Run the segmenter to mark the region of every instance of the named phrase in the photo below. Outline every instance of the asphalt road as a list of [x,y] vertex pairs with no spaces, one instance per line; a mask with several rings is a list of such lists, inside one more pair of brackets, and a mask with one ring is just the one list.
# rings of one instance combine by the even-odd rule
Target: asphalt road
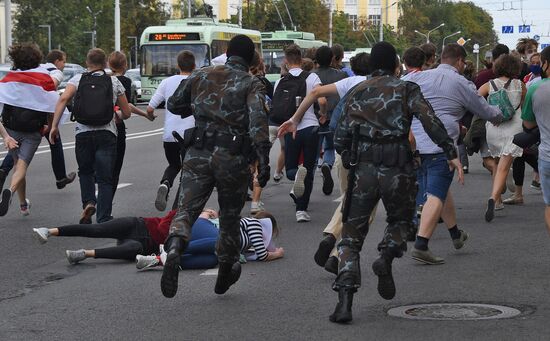
[[[334,276],[315,265],[312,258],[324,227],[336,207],[337,191],[330,196],[322,195],[320,174],[316,176],[310,207],[311,223],[295,223],[294,208],[288,195],[291,184],[286,178],[279,184],[269,182],[263,197],[266,207],[278,217],[282,231],[277,243],[285,249],[284,259],[266,263],[246,263],[241,278],[223,297],[213,293],[216,271],[181,271],[179,293],[172,299],[165,299],[160,292],[160,268],[138,273],[131,262],[89,259],[76,266],[68,265],[63,250],[104,246],[112,241],[77,238],[53,238],[43,246],[33,239],[32,228],[42,226],[52,227],[77,222],[80,214],[80,197],[78,183],[61,190],[56,189],[47,146],[34,159],[28,175],[28,196],[32,202],[31,216],[21,217],[15,200],[8,214],[0,219],[0,340],[238,340],[548,340],[550,305],[548,301],[549,258],[548,237],[543,220],[544,206],[539,192],[526,187],[525,206],[507,207],[488,225],[483,218],[486,200],[490,191],[490,178],[475,156],[471,161],[472,165],[464,186],[454,185],[459,227],[470,232],[470,239],[463,251],[455,251],[444,227],[440,226],[430,244],[432,251],[445,258],[446,265],[428,266],[417,264],[408,254],[393,263],[398,293],[393,301],[385,301],[376,293],[376,280],[369,267],[377,255],[376,246],[383,233],[385,213],[380,209],[362,251],[363,286],[355,296],[352,325],[335,325],[327,320],[338,298],[331,286]],[[156,216],[162,214],[154,209],[155,193],[165,164],[160,133],[162,114],[154,123],[133,116],[127,123],[129,137],[125,161],[120,180],[126,187],[119,189],[114,200],[114,216]],[[509,305],[525,312],[519,317],[501,320],[469,321],[428,321],[408,320],[387,316],[387,309],[401,305],[434,302],[464,302]],[[61,128],[68,170],[76,170],[73,128],[70,124]],[[209,204],[215,206],[215,194]],[[242,213],[248,214],[248,202]]]

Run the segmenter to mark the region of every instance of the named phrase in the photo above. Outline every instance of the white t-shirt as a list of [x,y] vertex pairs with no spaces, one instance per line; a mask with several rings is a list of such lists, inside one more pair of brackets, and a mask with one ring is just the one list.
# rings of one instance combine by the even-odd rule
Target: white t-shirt
[[338,94],[340,98],[343,98],[348,91],[356,85],[361,82],[366,80],[368,76],[353,76],[351,77],[345,78],[341,80],[334,83],[336,87]]
[[[308,108],[301,121],[298,125],[297,130],[301,130],[313,126],[319,126],[318,120],[315,114],[313,105]],[[316,87],[322,85],[320,78],[315,73],[311,73],[306,80],[306,96]],[[295,77],[300,75],[303,70],[300,68],[294,68],[288,71]],[[276,81],[274,88],[274,93],[280,81],[280,79]]]
[[[169,111],[165,109],[165,118],[163,138],[163,142],[177,142],[172,135],[172,131],[177,131],[183,138],[183,132],[187,129],[191,128],[195,126],[195,121],[194,116],[190,116],[184,119],[181,118],[181,116],[173,114]],[[188,77],[187,75],[175,75],[163,80],[154,94],[149,103],[152,108],[157,108],[163,101],[167,101],[168,98],[172,96],[182,81]]]
[[39,65],[43,68],[47,69],[51,77],[57,82],[57,87],[63,80],[64,76],[62,71],[58,69],[57,68],[54,64],[50,63],[46,63]]
[[[114,118],[114,106],[117,100],[119,95],[125,95],[125,89],[121,82],[117,78],[116,76],[111,76],[113,89],[113,120],[109,123],[105,125],[101,126],[90,126],[81,124],[77,122],[75,129],[75,134],[91,131],[106,130],[112,132],[116,137],[117,133],[117,130]],[[75,87],[75,90],[78,90],[79,83],[82,76],[82,74],[78,74],[71,78],[68,82],[67,86],[71,85]],[[93,75],[101,75],[104,73],[98,72]]]

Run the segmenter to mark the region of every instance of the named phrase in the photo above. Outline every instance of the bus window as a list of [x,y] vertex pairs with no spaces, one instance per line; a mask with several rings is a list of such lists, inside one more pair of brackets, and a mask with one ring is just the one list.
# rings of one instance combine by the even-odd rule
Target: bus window
[[212,53],[212,57],[214,58],[226,53],[229,41],[217,40],[213,40],[211,44]]
[[263,54],[264,63],[266,67],[266,74],[280,74],[281,69],[281,65],[284,59],[284,52],[278,52],[270,51],[268,52],[264,51]]
[[179,70],[177,66],[177,56],[182,50],[187,50],[193,53],[195,57],[196,68],[199,68],[210,65],[210,57],[208,45],[204,44],[182,44],[180,45],[143,45],[142,50],[143,56],[142,75],[151,76],[171,76],[179,73]]

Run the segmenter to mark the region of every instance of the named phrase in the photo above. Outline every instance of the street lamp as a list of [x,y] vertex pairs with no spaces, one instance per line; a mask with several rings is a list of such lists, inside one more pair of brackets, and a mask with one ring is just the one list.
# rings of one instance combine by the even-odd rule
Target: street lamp
[[454,33],[447,36],[443,38],[442,45],[442,52],[445,46],[445,41],[446,39],[459,34],[462,32],[460,31],[458,31]]
[[92,39],[92,48],[95,48],[96,46],[97,24],[97,15],[98,15],[103,11],[101,10],[100,10],[94,13],[90,7],[88,6],[86,6],[86,8],[93,18],[93,22]]
[[380,9],[381,10],[380,15],[380,20],[379,37],[379,41],[382,42],[384,38],[383,37],[383,23],[382,16],[383,10],[387,10],[386,11],[391,7],[397,4],[397,2],[393,2],[393,3],[387,6]]
[[436,27],[431,30],[429,30],[427,34],[422,33],[417,30],[413,31],[425,37],[426,39],[426,43],[430,43],[430,41],[429,37],[431,33],[440,28],[446,25],[444,24],[446,23],[441,23],[440,25]]
[[490,43],[486,44],[482,46],[478,46],[480,45],[476,43],[473,47],[473,53],[476,54],[476,73],[479,72],[479,58],[480,50],[491,45]]
[[[138,45],[137,36],[127,36],[128,39],[133,39],[134,41],[134,42],[135,60],[134,58],[136,65],[137,68],[138,63],[138,59],[137,52],[138,48],[137,43]],[[130,60],[130,68],[132,68],[131,65],[131,57]]]
[[38,27],[43,28],[47,28],[48,30],[48,52],[52,51],[51,50],[51,25],[38,25]]
[[91,38],[92,48],[94,45],[94,32],[92,31],[83,31],[83,33],[87,34],[91,34]]

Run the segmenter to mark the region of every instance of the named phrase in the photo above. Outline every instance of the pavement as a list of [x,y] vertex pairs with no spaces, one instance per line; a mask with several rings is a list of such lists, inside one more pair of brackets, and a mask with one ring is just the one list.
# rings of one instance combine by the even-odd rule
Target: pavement
[[[490,192],[490,178],[477,157],[471,157],[471,167],[464,186],[454,183],[453,191],[460,228],[468,231],[471,236],[463,250],[455,251],[444,227],[439,227],[430,243],[431,251],[447,260],[445,265],[430,266],[417,263],[407,254],[393,265],[398,295],[391,301],[383,300],[376,291],[377,282],[370,265],[377,256],[376,246],[383,234],[385,214],[381,206],[361,253],[363,284],[354,299],[352,324],[338,325],[327,321],[337,301],[337,294],[330,289],[335,276],[314,264],[313,257],[324,228],[337,205],[338,189],[330,196],[322,195],[320,172],[317,172],[310,207],[312,222],[297,224],[289,192],[292,183],[286,179],[277,184],[270,180],[262,198],[268,210],[275,214],[282,229],[277,244],[285,249],[285,258],[268,263],[250,262],[244,265],[241,278],[223,297],[213,293],[216,270],[192,270],[180,272],[179,291],[173,299],[165,299],[160,292],[160,268],[137,273],[133,262],[89,259],[75,266],[69,265],[64,254],[65,249],[94,248],[112,244],[110,239],[52,238],[42,246],[32,237],[32,228],[42,226],[53,227],[78,222],[81,207],[78,183],[71,184],[61,191],[56,189],[46,142],[30,166],[27,185],[28,197],[32,201],[31,216],[21,217],[15,199],[7,215],[0,219],[0,340],[148,340],[157,339],[190,340],[532,340],[548,340],[550,308],[547,285],[550,277],[548,237],[543,218],[544,206],[540,192],[525,187],[525,205],[505,207],[490,224],[484,221],[485,204]],[[129,118],[126,157],[120,180],[125,185],[116,192],[113,210],[115,216],[161,216],[154,206],[156,190],[166,163],[161,143],[162,109],[159,117],[153,124],[140,117]],[[437,302],[462,302],[506,305],[520,309],[524,313],[512,319],[473,321],[428,321],[410,320],[387,316],[387,309],[403,305]],[[74,153],[74,125],[68,124],[61,129],[68,172],[77,169]],[[207,205],[216,205],[215,193]],[[247,202],[242,215],[250,211]],[[532,175],[528,170],[526,185]]]

